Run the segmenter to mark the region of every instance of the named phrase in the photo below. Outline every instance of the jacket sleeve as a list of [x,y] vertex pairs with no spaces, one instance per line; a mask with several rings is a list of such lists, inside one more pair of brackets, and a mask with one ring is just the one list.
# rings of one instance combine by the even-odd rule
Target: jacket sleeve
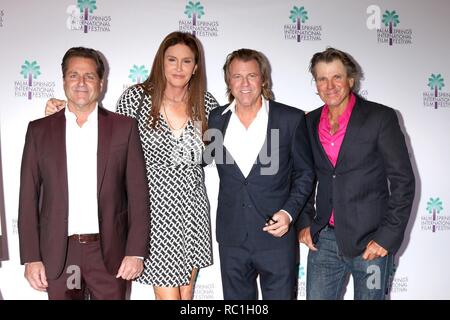
[[128,147],[126,175],[126,180],[128,203],[129,225],[126,252],[126,256],[140,256],[145,257],[148,255],[150,210],[148,185],[144,157],[138,131],[137,121],[133,120],[129,138]]
[[393,109],[388,109],[385,116],[381,121],[377,144],[378,149],[382,156],[389,184],[390,194],[388,202],[388,209],[383,218],[379,227],[374,236],[374,240],[380,245],[390,252],[397,249],[403,239],[405,230],[410,216],[415,192],[415,179],[410,160],[404,136],[400,128],[396,114]]
[[300,212],[306,204],[311,193],[315,175],[313,165],[312,154],[307,134],[305,117],[303,111],[295,129],[291,143],[291,149],[290,151],[293,162],[292,182],[290,194],[282,209],[286,210],[292,216],[293,222],[297,219]]
[[296,230],[299,231],[311,225],[314,218],[316,214],[315,206],[315,202],[316,190],[317,181],[315,181],[313,185],[313,190],[310,196],[309,196],[308,200],[303,209],[300,213],[295,225]]
[[29,262],[41,261],[40,248],[39,225],[39,206],[41,179],[39,171],[38,161],[35,143],[33,136],[32,124],[30,123],[27,130],[22,159],[20,181],[19,203],[18,226],[21,264]]

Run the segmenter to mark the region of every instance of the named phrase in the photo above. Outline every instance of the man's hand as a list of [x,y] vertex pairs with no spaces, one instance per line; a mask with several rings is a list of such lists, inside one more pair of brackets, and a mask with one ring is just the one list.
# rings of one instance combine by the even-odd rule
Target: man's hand
[[136,278],[142,273],[143,269],[143,261],[141,258],[133,256],[125,256],[122,262],[118,272],[116,276],[116,278],[120,278],[120,277],[125,280],[131,280]]
[[379,245],[373,240],[371,240],[367,245],[362,257],[365,260],[373,260],[377,258],[386,256],[388,253],[388,251]]
[[52,98],[48,100],[45,107],[45,115],[48,116],[55,113],[60,110],[62,109],[66,106],[66,102],[65,100],[61,100],[54,98]]
[[41,261],[37,261],[39,262],[31,262],[26,264],[25,267],[25,271],[24,275],[25,277],[28,281],[32,288],[39,291],[46,291],[48,285],[45,271],[45,267]]
[[287,213],[283,211],[277,211],[270,219],[269,217],[268,221],[263,229],[263,231],[265,231],[276,237],[281,237],[285,234],[286,234],[289,228],[290,222],[290,221],[289,217]]
[[317,251],[318,250],[314,245],[312,239],[311,233],[310,231],[310,227],[306,227],[306,228],[301,229],[298,234],[298,238],[299,242],[305,244],[309,249],[313,251]]

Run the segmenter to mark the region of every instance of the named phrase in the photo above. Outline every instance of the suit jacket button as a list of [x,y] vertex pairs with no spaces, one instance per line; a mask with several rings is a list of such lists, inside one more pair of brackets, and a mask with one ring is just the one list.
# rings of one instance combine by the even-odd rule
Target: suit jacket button
[[337,177],[336,176],[335,174],[333,175],[332,176],[333,179]]
[[248,181],[246,181],[245,180],[244,185],[248,185]]

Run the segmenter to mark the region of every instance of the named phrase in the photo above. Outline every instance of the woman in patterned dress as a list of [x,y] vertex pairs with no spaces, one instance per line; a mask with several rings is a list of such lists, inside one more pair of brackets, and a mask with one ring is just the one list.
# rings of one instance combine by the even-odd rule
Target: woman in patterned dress
[[[150,202],[150,235],[149,256],[144,258],[144,271],[136,281],[153,286],[156,299],[192,299],[195,279],[198,269],[212,265],[212,250],[209,206],[204,183],[204,174],[201,164],[201,155],[204,148],[202,133],[206,130],[209,111],[218,105],[213,96],[206,91],[206,82],[203,53],[197,39],[188,33],[172,32],[164,39],[155,56],[150,75],[142,84],[130,87],[120,96],[116,112],[138,119],[141,142],[146,160]],[[50,114],[60,109],[61,100],[51,99],[46,106],[46,114]]]

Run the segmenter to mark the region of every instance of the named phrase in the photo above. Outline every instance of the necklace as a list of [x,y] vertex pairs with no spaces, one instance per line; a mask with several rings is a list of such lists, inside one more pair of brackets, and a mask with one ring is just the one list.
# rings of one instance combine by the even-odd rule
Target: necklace
[[163,112],[167,123],[170,129],[176,132],[176,131],[180,131],[180,130],[184,129],[185,126],[189,119],[189,117],[186,118],[186,119],[180,128],[175,128],[171,123],[168,116],[167,116],[165,104],[163,102],[162,108],[163,106]]

